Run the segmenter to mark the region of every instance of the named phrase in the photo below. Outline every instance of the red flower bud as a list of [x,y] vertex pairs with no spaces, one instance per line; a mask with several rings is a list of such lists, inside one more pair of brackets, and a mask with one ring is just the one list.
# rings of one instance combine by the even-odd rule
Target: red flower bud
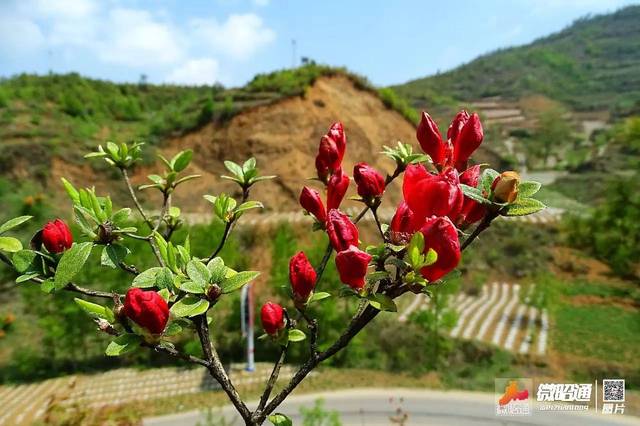
[[46,223],[42,230],[42,242],[49,252],[54,253],[59,253],[71,248],[73,241],[73,237],[69,228],[65,222],[57,218],[55,221]]
[[315,163],[318,179],[323,182],[326,183],[327,178],[329,174],[329,168],[327,164],[325,164],[323,158],[318,154],[315,159]]
[[329,181],[327,187],[327,209],[330,210],[339,208],[348,188],[351,179],[344,173],[342,167],[334,172]]
[[447,216],[455,219],[458,215],[462,206],[463,198],[463,194],[459,186],[459,180],[457,172],[453,168],[448,168],[439,174],[434,175],[430,173],[421,165],[411,165],[406,168],[403,184],[403,193],[405,201],[411,210],[421,219],[430,216]]
[[473,113],[466,122],[453,142],[454,148],[453,158],[457,169],[462,170],[466,167],[466,163],[471,155],[480,145],[483,139],[483,129],[478,114]]
[[335,260],[337,269],[339,273],[341,281],[355,290],[359,290],[363,288],[365,284],[365,278],[369,262],[371,261],[372,256],[354,246],[351,246],[347,249],[339,252],[336,256]]
[[340,162],[343,160],[346,149],[346,145],[347,141],[343,126],[341,122],[336,122],[332,124],[327,133],[327,137],[328,136],[335,141],[337,149],[339,154]]
[[465,124],[469,119],[469,113],[465,110],[460,110],[456,115],[452,121],[448,129],[447,134],[447,138],[454,143],[458,135]]
[[445,159],[445,148],[443,140],[436,123],[429,114],[423,111],[416,133],[417,140],[418,140],[423,151],[430,156],[434,164],[443,164]]
[[127,317],[140,326],[146,329],[153,334],[161,334],[164,330],[169,317],[169,309],[165,300],[156,291],[145,291],[139,288],[131,288],[126,295],[124,303],[124,313]]
[[360,196],[364,198],[371,197],[378,197],[385,191],[385,179],[380,173],[366,163],[362,162],[355,165],[353,174],[357,187],[357,191]]
[[306,302],[314,288],[316,283],[316,272],[303,251],[301,251],[291,258],[289,265],[289,277],[295,301]]
[[333,139],[326,135],[321,138],[316,164],[319,161],[331,172],[340,168],[341,163],[341,159],[337,144]]
[[452,222],[447,217],[437,217],[433,216],[427,219],[420,231],[424,235],[425,245],[425,253],[432,248],[437,254],[437,259],[435,263],[431,265],[423,267],[420,272],[424,278],[431,282],[436,281],[454,269],[458,264],[461,258],[460,247],[457,231]]
[[[476,222],[483,218],[486,212],[486,207],[483,205],[465,196],[464,199],[461,211],[456,223],[461,224],[468,225]],[[460,176],[460,183],[473,187],[476,187],[479,181],[480,175],[480,164],[466,169]]]
[[398,206],[390,224],[390,230],[394,233],[411,235],[417,231],[422,224],[420,218],[411,211],[405,201],[402,201]]
[[358,246],[358,240],[359,238],[358,229],[355,224],[352,223],[348,216],[336,209],[334,209],[329,211],[327,224],[327,233],[332,246],[336,252],[339,252],[348,249],[350,245]]
[[261,319],[263,327],[266,333],[270,335],[274,335],[278,333],[278,331],[285,327],[284,315],[284,311],[282,307],[278,304],[270,302],[266,302],[262,307],[261,312]]
[[302,207],[316,218],[319,222],[324,223],[326,220],[326,212],[322,201],[319,192],[306,186],[303,188],[299,198],[299,201]]

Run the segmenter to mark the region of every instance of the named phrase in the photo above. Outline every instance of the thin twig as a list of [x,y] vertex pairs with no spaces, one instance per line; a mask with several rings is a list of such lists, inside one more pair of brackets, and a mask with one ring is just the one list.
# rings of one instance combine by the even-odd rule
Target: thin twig
[[471,243],[471,242],[477,238],[479,234],[488,228],[493,220],[499,215],[499,211],[495,212],[491,212],[487,213],[483,219],[474,230],[466,239],[461,246],[461,251],[465,250]]
[[[230,221],[226,223],[222,238],[219,243],[217,247],[207,260],[210,261],[218,255],[223,248],[238,218],[234,216]],[[249,188],[243,188],[242,198],[240,204],[246,202],[249,196]]]
[[153,224],[144,211],[136,195],[128,175],[126,168],[120,168],[122,174],[126,185],[130,195],[137,209],[145,222],[146,222],[150,229],[154,228]]
[[375,205],[377,206],[371,208],[371,211],[380,234],[383,241],[384,243],[386,240],[386,238],[382,229],[382,226],[377,213],[378,205]]
[[261,397],[256,411],[262,410],[266,404],[279,375],[280,369],[283,364],[286,357],[288,346],[282,346],[280,356],[278,360],[274,365],[273,369],[267,383],[264,391]]

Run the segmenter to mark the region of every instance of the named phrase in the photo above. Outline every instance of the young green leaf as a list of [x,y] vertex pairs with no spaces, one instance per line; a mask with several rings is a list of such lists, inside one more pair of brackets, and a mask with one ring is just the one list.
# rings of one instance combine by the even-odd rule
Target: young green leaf
[[191,160],[193,155],[193,151],[191,149],[182,151],[172,158],[171,165],[174,172],[180,172],[186,168],[189,164]]
[[306,335],[301,330],[297,329],[290,329],[288,332],[288,338],[289,342],[297,342],[302,341],[306,339]]
[[211,273],[207,267],[201,262],[197,260],[192,260],[187,263],[186,270],[187,274],[192,281],[198,284],[202,287],[210,281],[211,277]]
[[311,296],[307,302],[307,304],[311,304],[312,303],[317,302],[326,298],[331,297],[331,294],[327,292],[316,292]]
[[17,252],[23,249],[22,244],[18,239],[11,237],[0,236],[0,251],[4,251],[8,252],[13,253]]
[[369,303],[376,309],[383,311],[397,312],[397,307],[394,301],[388,296],[381,294],[375,294],[369,297]]
[[177,318],[186,317],[190,317],[202,314],[202,313],[206,312],[209,307],[209,302],[203,299],[201,299],[195,296],[186,296],[178,301],[170,308],[170,312]]
[[158,273],[164,268],[158,267],[153,267],[142,272],[134,278],[132,285],[133,287],[146,288],[152,287],[156,286],[157,277]]
[[541,187],[541,183],[534,181],[522,181],[518,186],[518,198],[527,198],[532,196],[538,192]]
[[12,261],[15,268],[18,273],[25,273],[29,270],[34,266],[34,261],[37,256],[37,252],[30,250],[21,250],[13,254]]
[[293,426],[293,423],[291,419],[285,415],[281,413],[276,413],[268,416],[268,420],[275,426]]
[[525,198],[521,199],[518,199],[512,204],[506,207],[506,212],[503,214],[506,216],[520,216],[529,215],[537,212],[547,207],[543,203],[538,200],[531,198]]
[[134,350],[139,347],[142,340],[141,337],[134,334],[122,334],[114,339],[108,346],[105,351],[106,356],[119,356],[125,354]]
[[102,252],[101,259],[101,265],[117,269],[126,256],[129,252],[129,249],[121,245],[117,244],[110,244],[105,246]]
[[210,283],[221,283],[226,277],[227,272],[227,268],[224,264],[223,258],[216,257],[210,261],[207,265],[207,267],[211,274],[210,279]]
[[103,306],[77,298],[74,298],[75,303],[84,311],[91,316],[95,318],[101,318],[111,322],[115,320],[112,310],[107,307]]
[[0,226],[0,235],[14,228],[31,219],[34,216],[20,216],[9,220]]
[[55,288],[60,289],[66,286],[83,267],[89,256],[94,243],[88,242],[84,242],[82,243],[76,243],[68,250],[64,253],[59,262],[54,276]]
[[483,198],[482,192],[480,189],[469,186],[464,184],[460,184],[460,188],[461,188],[464,195],[469,198],[481,204],[491,204],[491,201],[484,197]]
[[192,281],[187,281],[180,284],[180,290],[190,293],[195,294],[204,294],[205,290],[204,284],[199,283]]
[[222,281],[220,285],[223,293],[229,293],[239,289],[257,277],[261,273],[253,271],[244,271],[235,274],[231,276]]

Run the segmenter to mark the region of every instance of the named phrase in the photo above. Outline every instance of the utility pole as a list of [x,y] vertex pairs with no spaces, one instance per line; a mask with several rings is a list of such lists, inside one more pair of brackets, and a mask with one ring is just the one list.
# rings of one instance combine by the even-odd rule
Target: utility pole
[[255,372],[254,347],[254,315],[253,296],[252,285],[248,284],[243,287],[241,293],[241,324],[242,334],[247,340],[247,358],[246,371]]

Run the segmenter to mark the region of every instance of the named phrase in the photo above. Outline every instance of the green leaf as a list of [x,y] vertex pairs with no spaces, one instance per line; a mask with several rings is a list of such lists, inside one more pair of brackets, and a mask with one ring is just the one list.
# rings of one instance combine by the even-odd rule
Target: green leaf
[[164,288],[170,289],[173,285],[174,280],[174,276],[172,272],[169,268],[165,267],[160,269],[156,275],[156,279],[155,286],[161,289]]
[[331,294],[327,292],[317,292],[312,295],[309,299],[307,303],[309,304],[331,297]]
[[297,329],[290,329],[288,332],[288,338],[289,342],[297,342],[302,341],[306,339],[306,335],[301,330]]
[[120,226],[128,219],[131,213],[131,209],[129,208],[122,208],[114,213],[111,218],[111,221],[117,225]]
[[481,176],[480,185],[481,190],[486,192],[488,195],[491,191],[491,186],[496,177],[500,174],[495,170],[488,168],[483,171]]
[[204,284],[199,283],[192,281],[186,281],[180,285],[180,290],[184,291],[185,292],[196,294],[202,294],[206,291],[205,290]]
[[372,283],[385,279],[389,278],[389,272],[385,271],[375,271],[366,276],[366,280],[371,283]]
[[222,293],[229,293],[239,289],[257,277],[261,273],[254,271],[244,271],[235,274],[221,282],[220,286],[222,290]]
[[80,270],[82,269],[90,254],[93,246],[93,242],[85,242],[81,243],[76,243],[68,250],[64,253],[59,262],[54,276],[55,288],[60,289],[67,285]]
[[186,270],[187,274],[192,281],[202,286],[210,282],[211,277],[211,273],[207,267],[201,262],[197,260],[192,260],[187,263]]
[[538,200],[531,198],[525,198],[521,199],[518,199],[512,204],[506,207],[506,212],[502,214],[505,216],[520,216],[529,215],[537,212],[547,207],[543,203]]
[[52,292],[54,290],[55,286],[53,279],[48,279],[44,281],[43,281],[40,287],[43,292],[48,294]]
[[13,255],[12,260],[14,266],[18,273],[25,273],[32,265],[37,256],[37,252],[30,250],[20,250]]
[[172,295],[171,295],[170,291],[167,288],[163,288],[157,292],[163,299],[164,301],[168,303],[170,300]]
[[146,288],[152,287],[156,286],[157,274],[164,268],[158,267],[153,267],[142,272],[134,278],[132,285],[133,287]]
[[293,426],[293,423],[291,419],[285,415],[281,413],[276,413],[268,416],[268,420],[275,426]]
[[142,340],[141,337],[134,334],[124,334],[117,337],[110,343],[106,349],[105,354],[108,356],[119,356],[125,354],[134,350],[139,347]]
[[394,301],[388,296],[381,294],[375,294],[369,297],[369,303],[376,309],[383,311],[397,312],[397,307]]
[[31,219],[33,217],[31,216],[21,216],[9,220],[0,226],[0,234],[2,234],[13,228],[14,228]]
[[180,172],[186,168],[189,164],[191,160],[193,155],[193,151],[191,149],[182,151],[172,158],[171,162],[172,168],[175,172]]
[[423,254],[425,244],[424,239],[424,235],[420,232],[416,232],[411,239],[411,240],[407,249],[407,254],[409,262],[413,267],[415,269],[421,265],[423,261]]
[[262,208],[264,207],[262,203],[258,201],[247,201],[236,208],[235,211],[236,213],[240,213],[248,210],[258,208]]
[[209,307],[209,302],[203,299],[193,296],[186,296],[178,301],[170,308],[170,312],[176,317],[180,318],[183,317],[190,317],[202,314],[202,313],[206,312]]
[[176,321],[172,321],[166,328],[163,334],[163,335],[168,337],[177,335],[183,331],[183,327],[177,322]]
[[541,183],[534,181],[524,181],[519,183],[518,188],[518,198],[526,198],[530,197],[538,192],[541,187]]
[[0,250],[13,253],[23,250],[22,243],[17,239],[12,237],[8,237],[0,236]]
[[18,284],[31,280],[31,279],[36,277],[40,274],[36,273],[28,273],[30,274],[26,274],[18,276],[15,281]]
[[75,303],[83,309],[86,313],[95,318],[101,318],[111,322],[115,320],[112,310],[105,306],[86,301],[78,298],[74,298]]
[[241,180],[242,180],[244,174],[241,166],[240,166],[234,162],[230,161],[224,161],[224,164],[227,169],[233,174]]
[[110,244],[105,246],[102,252],[101,259],[101,265],[117,269],[119,265],[124,259],[129,252],[128,248],[117,244]]
[[211,274],[210,278],[210,282],[219,284],[226,278],[227,268],[224,264],[223,258],[216,257],[210,261],[207,265],[207,267]]
[[432,248],[430,248],[425,256],[424,255],[423,262],[421,266],[421,267],[428,266],[434,264],[437,260],[438,256],[436,251]]
[[464,195],[470,199],[475,201],[481,204],[491,204],[491,201],[484,197],[483,198],[482,192],[480,189],[469,186],[464,184],[460,184],[460,188],[461,188]]
[[65,178],[61,178],[64,187],[67,193],[74,204],[78,204],[80,202],[79,199],[79,193],[77,189],[67,180]]

